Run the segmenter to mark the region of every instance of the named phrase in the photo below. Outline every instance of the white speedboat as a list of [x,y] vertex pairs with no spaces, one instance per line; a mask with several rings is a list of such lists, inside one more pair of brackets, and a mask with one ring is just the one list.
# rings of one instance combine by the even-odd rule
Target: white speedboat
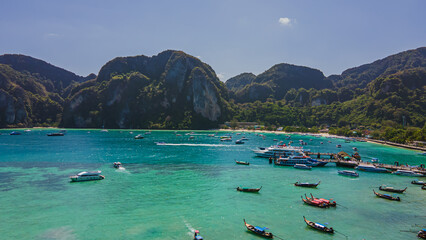
[[344,171],[338,171],[338,174],[348,176],[355,177],[359,177],[359,174],[354,171],[346,170],[342,170]]
[[140,134],[137,135],[133,138],[136,139],[142,139],[145,137]]
[[105,178],[103,175],[99,175],[101,174],[101,171],[94,171],[90,172],[81,172],[74,176],[70,176],[71,181],[73,182],[88,181],[97,180],[101,180]]
[[373,165],[363,165],[365,164],[361,165],[361,164],[356,167],[357,171],[358,170],[369,172],[376,172],[383,173],[390,172],[385,168],[383,168],[377,167]]
[[404,176],[413,176],[417,177],[422,176],[424,175],[410,170],[398,170],[392,173],[394,174]]
[[296,164],[295,163],[294,168],[306,170],[310,170],[313,168],[310,166],[305,165],[307,164]]
[[[260,148],[260,150],[253,150],[257,157],[262,157],[266,158],[273,157],[288,157],[292,155],[298,156],[299,155],[303,155],[304,148],[302,147],[298,147],[288,146],[284,145],[276,145],[266,148]],[[304,151],[309,151],[310,150],[306,150]]]
[[284,166],[294,166],[297,164],[301,164],[312,167],[317,167],[326,165],[329,162],[324,161],[320,161],[316,160],[304,155],[299,155],[297,156],[290,156],[286,158],[279,158],[279,159],[275,161],[275,165]]

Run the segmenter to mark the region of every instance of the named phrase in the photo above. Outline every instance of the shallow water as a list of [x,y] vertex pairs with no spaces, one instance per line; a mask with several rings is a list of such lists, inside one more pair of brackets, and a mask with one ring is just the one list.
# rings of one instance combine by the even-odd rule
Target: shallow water
[[[266,147],[276,143],[273,139],[287,141],[284,135],[265,134],[267,139],[246,133],[249,140],[244,145],[237,145],[233,142],[220,142],[219,138],[206,136],[214,132],[201,131],[195,133],[195,139],[189,140],[188,132],[180,131],[181,136],[176,136],[173,131],[153,131],[143,139],[135,140],[134,136],[145,132],[136,130],[130,131],[111,130],[107,133],[96,130],[69,130],[64,137],[49,137],[45,135],[53,130],[33,130],[18,136],[5,135],[10,130],[2,130],[0,137],[0,232],[3,239],[192,239],[194,229],[198,229],[205,239],[261,239],[246,231],[243,221],[259,226],[266,226],[277,236],[287,239],[345,239],[342,233],[352,239],[408,239],[416,239],[416,234],[408,231],[417,231],[426,224],[426,192],[410,182],[415,178],[389,174],[360,172],[360,178],[343,177],[337,174],[338,168],[331,164],[308,171],[270,165],[267,159],[255,157],[251,150],[261,146]],[[344,140],[291,135],[295,145],[300,138],[309,144],[304,147],[313,151],[330,152],[346,151],[351,154],[356,146],[364,161],[377,156],[383,164],[397,161],[411,165],[426,163],[426,157],[418,155],[416,151],[362,142],[345,143]],[[401,197],[401,202],[389,201],[375,197],[371,189],[382,184],[409,189]],[[337,208],[321,209],[305,205],[299,197],[305,193],[336,200],[338,204]],[[69,183],[69,176],[85,170],[101,170],[106,180],[89,182]],[[326,223],[342,234],[328,235],[308,228],[304,222],[302,215],[313,221]],[[318,189],[300,188],[293,186],[294,181],[315,182],[321,180]],[[259,194],[236,192],[236,186],[263,187]],[[116,161],[121,161],[126,170],[115,170],[111,164]],[[249,166],[235,164],[235,160],[250,161]],[[336,144],[343,144],[341,149],[336,149]],[[163,145],[156,145],[155,142],[167,142]],[[228,134],[219,131],[219,136]],[[233,133],[234,140],[240,137]]]

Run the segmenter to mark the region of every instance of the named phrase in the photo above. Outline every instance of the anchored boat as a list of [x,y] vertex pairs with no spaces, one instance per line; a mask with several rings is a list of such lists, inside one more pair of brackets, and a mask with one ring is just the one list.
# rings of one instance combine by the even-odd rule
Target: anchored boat
[[236,189],[237,191],[248,192],[254,192],[252,193],[256,192],[256,193],[260,191],[262,187],[262,186],[259,188],[245,188],[237,187]]
[[295,186],[304,187],[316,188],[320,183],[320,181],[317,183],[300,183],[298,182],[294,183]]
[[333,228],[330,227],[330,228],[327,227],[322,224],[313,222],[306,219],[304,215],[303,217],[305,222],[308,226],[320,231],[327,233],[333,234],[334,232]]
[[265,230],[269,229],[265,227],[260,227],[256,226],[256,227],[252,225],[246,223],[245,219],[244,218],[244,223],[248,231],[249,231],[255,234],[263,237],[272,239],[273,238],[273,234],[270,232],[266,232]]
[[389,200],[398,201],[400,201],[400,198],[398,197],[393,197],[387,194],[381,194],[374,191],[374,188],[373,190],[374,194],[379,197],[382,198]]
[[103,175],[99,175],[101,174],[101,171],[94,171],[90,172],[81,172],[74,176],[70,176],[71,181],[73,182],[88,181],[97,180],[101,180],[105,178]]
[[396,189],[392,187],[381,186],[380,185],[379,190],[384,191],[391,192],[400,193],[404,193],[402,192],[406,191],[407,187],[404,189]]

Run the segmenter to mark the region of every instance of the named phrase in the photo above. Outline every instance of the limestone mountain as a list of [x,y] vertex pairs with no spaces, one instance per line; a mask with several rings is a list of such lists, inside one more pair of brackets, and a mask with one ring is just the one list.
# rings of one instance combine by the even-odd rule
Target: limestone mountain
[[387,76],[403,70],[415,68],[426,68],[426,47],[423,47],[412,50],[410,50],[389,56],[383,59],[378,60],[372,63],[367,64],[345,70],[341,75],[331,75],[328,79],[332,81],[337,88],[343,87],[352,88],[365,88],[370,82],[379,77],[385,77]]
[[256,77],[257,76],[252,73],[243,73],[229,79],[225,82],[226,87],[232,92],[236,92],[240,90],[246,86],[247,85],[251,84]]
[[15,70],[26,74],[34,76],[37,81],[41,83],[45,87],[47,91],[61,94],[62,90],[64,89],[73,83],[80,83],[92,79],[96,78],[97,75],[91,74],[86,77],[79,76],[71,72],[61,68],[57,67],[46,62],[32,57],[23,55],[15,54],[6,54],[0,56],[0,64],[8,65]]
[[227,94],[226,86],[219,80],[211,67],[198,59],[183,52],[169,50],[152,57],[143,56],[125,57],[119,57],[112,60],[102,67],[96,80],[87,82],[85,87],[75,86],[79,90],[70,89],[72,94],[65,105],[63,121],[62,125],[72,127],[92,127],[123,128],[205,128],[217,126],[218,122],[227,118],[228,111]]
[[[235,98],[237,102],[249,102],[259,100],[264,102],[267,98],[282,99],[291,88],[299,89],[300,88],[312,88],[316,89],[331,88],[332,84],[330,80],[327,80],[321,71],[306,67],[282,63],[275,65],[263,73],[257,76],[248,84],[243,87],[243,84],[239,84],[235,92]],[[236,80],[234,79],[229,85]]]

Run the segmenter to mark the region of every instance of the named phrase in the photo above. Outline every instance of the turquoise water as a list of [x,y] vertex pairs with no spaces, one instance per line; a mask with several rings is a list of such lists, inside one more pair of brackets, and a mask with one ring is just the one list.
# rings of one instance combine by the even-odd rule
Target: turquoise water
[[[129,131],[111,130],[107,133],[96,130],[69,130],[64,137],[46,137],[47,133],[53,131],[36,129],[19,136],[6,135],[11,130],[1,130],[0,141],[0,226],[1,239],[192,239],[194,229],[199,230],[204,239],[261,239],[246,231],[243,221],[259,226],[267,226],[276,236],[286,239],[345,239],[343,234],[352,239],[408,239],[416,239],[415,232],[426,225],[426,192],[416,185],[409,184],[414,178],[385,174],[360,172],[360,177],[355,179],[338,175],[334,164],[308,171],[270,165],[267,159],[255,158],[251,150],[261,146],[266,147],[275,143],[273,139],[287,141],[284,135],[265,134],[266,140],[252,134],[245,134],[249,139],[246,144],[238,145],[207,136],[210,132],[204,131],[194,132],[195,139],[190,140],[185,131],[177,132],[183,136],[176,136],[173,131],[154,131],[139,141],[132,138],[143,131]],[[369,143],[344,143],[344,140],[291,135],[295,144],[300,139],[308,142],[307,149],[324,152],[337,152],[341,150],[352,153],[352,147],[357,147],[364,161],[376,156],[383,163],[401,162],[416,165],[426,162],[426,157],[418,155],[415,151]],[[401,197],[401,202],[389,201],[375,197],[371,189],[382,184],[408,189]],[[305,193],[336,200],[341,205],[336,208],[321,209],[305,205],[299,197]],[[85,170],[101,170],[106,180],[89,182],[69,183],[69,176]],[[326,223],[342,234],[328,235],[308,228],[304,222],[302,215],[313,221]],[[300,188],[291,185],[296,181],[306,181],[315,182],[321,180],[318,189]],[[263,187],[259,194],[236,192],[236,186]],[[114,161],[121,161],[127,170],[117,170],[112,167]],[[236,165],[234,160],[249,161],[250,166]],[[155,145],[160,141],[171,143],[170,145]],[[341,149],[335,148],[336,144],[343,144]],[[219,136],[228,134],[220,131]],[[234,139],[239,138],[233,133]]]

